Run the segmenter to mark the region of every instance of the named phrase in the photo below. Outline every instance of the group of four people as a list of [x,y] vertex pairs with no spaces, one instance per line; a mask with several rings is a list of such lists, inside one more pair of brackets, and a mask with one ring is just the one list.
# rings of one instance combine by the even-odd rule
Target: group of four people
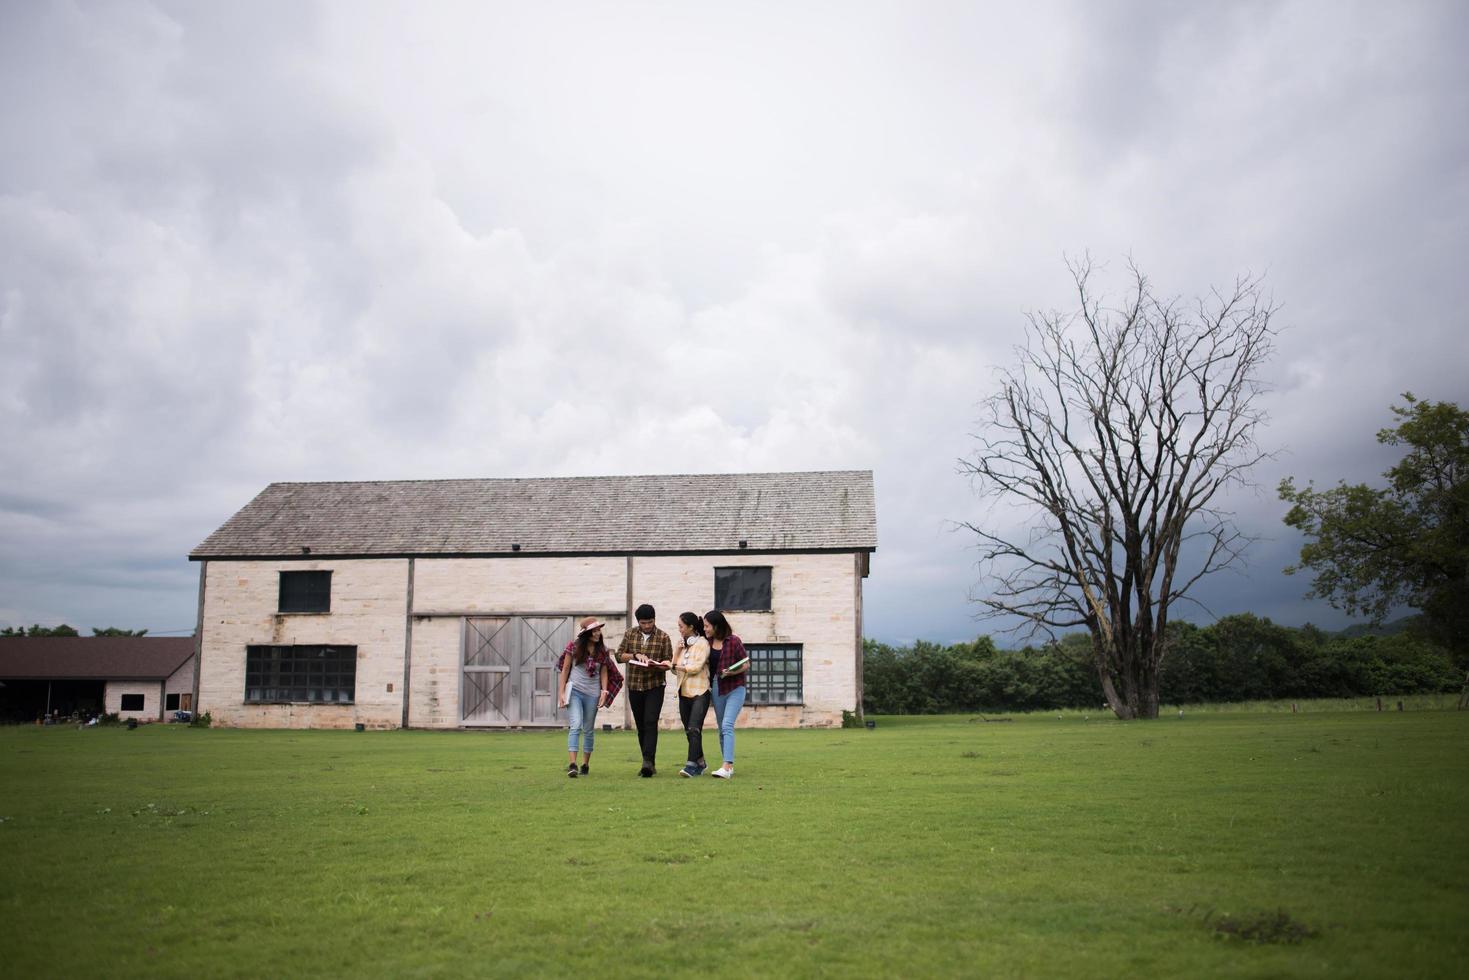
[[734,725],[745,700],[749,660],[743,644],[722,613],[714,609],[701,617],[691,611],[680,614],[678,625],[681,641],[676,655],[669,635],[657,627],[654,607],[645,603],[636,609],[637,628],[625,632],[613,661],[603,641],[603,622],[591,616],[579,621],[577,636],[569,643],[558,661],[560,706],[568,709],[568,776],[588,775],[598,708],[610,705],[624,683],[617,664],[627,664],[628,703],[635,721],[642,758],[640,777],[654,776],[659,722],[670,672],[676,677],[680,716],[688,743],[688,757],[679,775],[694,778],[708,770],[702,743],[703,725],[711,702],[716,712],[722,765],[711,775],[725,779],[734,777]]

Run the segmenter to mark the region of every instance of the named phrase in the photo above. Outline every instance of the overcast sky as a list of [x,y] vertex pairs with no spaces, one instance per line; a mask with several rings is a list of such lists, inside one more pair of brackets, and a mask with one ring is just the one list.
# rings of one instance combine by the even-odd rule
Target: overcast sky
[[1280,572],[1300,547],[1273,492],[1278,478],[1371,480],[1393,461],[1373,439],[1400,391],[1469,405],[1469,3],[1380,2],[979,4],[961,3],[109,3],[0,0],[0,625],[126,626],[187,633],[194,624],[198,569],[185,555],[270,481],[872,468],[876,475],[880,544],[867,585],[867,634],[889,641],[974,637],[975,551],[950,525],[983,513],[956,468],[997,364],[1009,364],[1028,311],[1070,304],[1065,256],[1090,252],[1117,293],[1130,254],[1165,294],[1195,295],[1260,272],[1281,309],[1263,442],[1281,456],[1256,471],[1261,490],[1230,499],[1245,530],[1264,536],[1244,573],[1213,579],[1200,594],[1215,615],[1251,610],[1289,624],[1347,622]]

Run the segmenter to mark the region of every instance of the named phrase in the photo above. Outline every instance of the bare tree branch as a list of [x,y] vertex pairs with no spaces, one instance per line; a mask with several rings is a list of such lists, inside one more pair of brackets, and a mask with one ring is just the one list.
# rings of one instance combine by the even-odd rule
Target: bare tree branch
[[1030,629],[1089,628],[1102,687],[1118,717],[1156,717],[1158,669],[1166,653],[1169,610],[1204,577],[1237,564],[1251,542],[1213,502],[1222,490],[1247,482],[1250,469],[1265,457],[1255,438],[1262,423],[1260,370],[1273,351],[1275,308],[1263,294],[1260,278],[1239,276],[1228,293],[1217,290],[1191,304],[1157,297],[1142,270],[1129,262],[1130,284],[1124,304],[1113,310],[1092,290],[1092,261],[1085,257],[1068,263],[1078,295],[1076,311],[1028,314],[1026,343],[1016,349],[1017,366],[999,371],[996,391],[982,403],[974,454],[958,463],[981,497],[1022,504],[1034,518],[1028,533],[1017,538],[971,522],[960,525],[974,534],[988,578],[973,597],[987,616],[1019,616]]

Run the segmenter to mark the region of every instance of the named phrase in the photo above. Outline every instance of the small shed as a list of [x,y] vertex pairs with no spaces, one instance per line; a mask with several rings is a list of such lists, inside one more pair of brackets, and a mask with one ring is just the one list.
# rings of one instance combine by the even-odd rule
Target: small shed
[[194,696],[195,644],[194,637],[107,636],[79,637],[0,637],[0,721],[29,722],[58,711],[62,717],[114,712],[124,719],[163,720],[174,710],[191,710]]

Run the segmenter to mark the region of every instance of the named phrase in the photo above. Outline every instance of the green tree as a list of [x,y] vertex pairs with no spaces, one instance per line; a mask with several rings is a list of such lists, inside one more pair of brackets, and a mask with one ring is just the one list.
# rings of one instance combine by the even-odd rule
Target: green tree
[[38,625],[34,625],[28,629],[21,627],[16,628],[6,627],[0,630],[0,636],[20,636],[43,637],[57,636],[62,637],[73,637],[81,635],[76,629],[66,624],[61,624],[55,627],[45,627]]
[[92,636],[121,637],[144,636],[149,631],[145,628],[136,630],[113,627],[102,628],[92,627]]
[[1462,670],[1469,666],[1469,478],[1469,414],[1452,402],[1427,402],[1405,393],[1406,406],[1391,408],[1399,423],[1378,433],[1378,442],[1405,448],[1404,458],[1385,473],[1386,487],[1342,483],[1321,491],[1309,483],[1301,489],[1289,477],[1279,485],[1280,498],[1292,505],[1283,521],[1306,535],[1298,563],[1286,572],[1309,571],[1315,576],[1309,593],[1349,612],[1368,615],[1376,624],[1397,607],[1409,606],[1422,612],[1425,629],[1438,644],[1454,652]]

